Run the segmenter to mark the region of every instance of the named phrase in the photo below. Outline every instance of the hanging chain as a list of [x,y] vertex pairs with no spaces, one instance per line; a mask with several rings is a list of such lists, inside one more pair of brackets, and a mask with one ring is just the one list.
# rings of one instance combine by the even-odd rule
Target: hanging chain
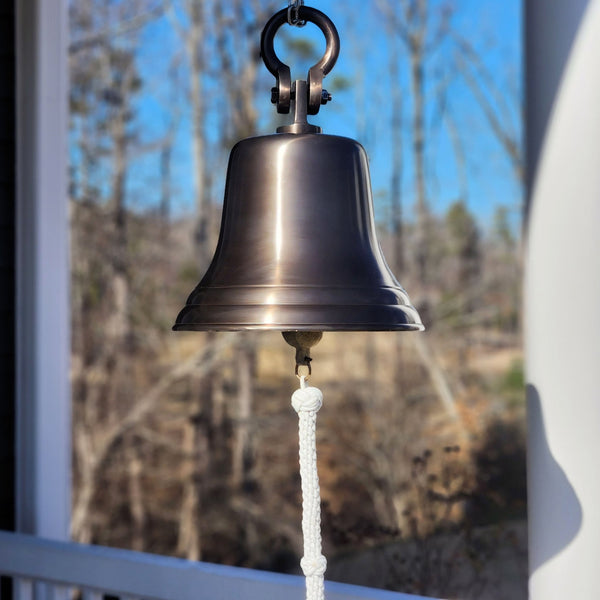
[[299,11],[300,7],[304,5],[304,0],[289,0],[287,20],[289,25],[299,27],[303,27],[307,24],[305,20],[300,19],[299,15]]

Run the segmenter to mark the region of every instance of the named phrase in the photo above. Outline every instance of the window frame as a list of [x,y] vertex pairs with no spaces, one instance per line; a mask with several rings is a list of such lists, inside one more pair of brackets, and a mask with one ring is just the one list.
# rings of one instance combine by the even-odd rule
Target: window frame
[[70,530],[71,478],[71,399],[69,377],[70,351],[69,280],[69,227],[67,194],[68,54],[67,0],[19,0],[15,2],[16,100],[16,320],[15,343],[16,369],[16,527],[18,531],[55,539],[68,539]]

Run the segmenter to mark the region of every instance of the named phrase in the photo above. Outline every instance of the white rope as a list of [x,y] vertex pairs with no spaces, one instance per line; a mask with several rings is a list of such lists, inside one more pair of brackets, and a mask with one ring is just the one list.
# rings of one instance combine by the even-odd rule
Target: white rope
[[321,526],[320,493],[317,466],[316,439],[316,423],[317,413],[323,402],[323,396],[321,391],[314,387],[307,387],[305,377],[300,377],[300,383],[301,387],[293,393],[291,402],[299,417],[299,455],[302,495],[302,528],[304,540],[304,555],[300,562],[301,567],[306,579],[306,600],[324,600],[324,575],[327,563],[326,559],[321,552]]

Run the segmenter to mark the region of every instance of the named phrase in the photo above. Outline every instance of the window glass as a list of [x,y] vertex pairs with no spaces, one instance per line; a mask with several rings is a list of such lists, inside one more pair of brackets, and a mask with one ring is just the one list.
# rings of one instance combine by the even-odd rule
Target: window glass
[[[324,85],[334,97],[313,120],[325,133],[355,138],[368,150],[378,237],[389,265],[421,313],[426,333],[328,333],[313,351],[313,382],[324,392],[325,404],[319,415],[318,438],[324,538],[330,579],[434,596],[476,598],[493,589],[512,599],[526,597],[526,505],[523,366],[521,344],[521,224],[523,177],[520,3],[465,0],[383,0],[372,2],[322,0],[313,4],[333,20],[341,36],[341,56]],[[292,351],[278,333],[173,333],[174,319],[211,259],[218,237],[228,154],[236,140],[273,131],[283,121],[269,101],[274,80],[260,61],[258,43],[264,22],[286,3],[203,0],[70,0],[70,207],[72,234],[72,382],[74,462],[73,533],[75,540],[284,572],[297,572],[301,546],[300,507],[295,414],[288,400],[296,384]],[[310,23],[305,28],[282,27],[275,49],[300,79],[325,50],[321,32]]]

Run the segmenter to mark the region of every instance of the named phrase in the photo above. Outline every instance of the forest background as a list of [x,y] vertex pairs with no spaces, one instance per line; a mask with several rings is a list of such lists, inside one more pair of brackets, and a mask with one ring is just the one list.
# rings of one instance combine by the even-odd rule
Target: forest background
[[[313,119],[325,132],[359,139],[370,157],[378,234],[386,258],[428,326],[425,334],[328,333],[313,352],[314,382],[326,393],[317,434],[329,578],[435,596],[489,599],[526,598],[524,402],[521,342],[521,219],[523,188],[519,3],[429,0],[323,1],[311,3],[335,21],[342,43],[340,62],[324,82],[334,99]],[[301,548],[300,507],[295,415],[288,400],[297,383],[293,375],[293,353],[278,333],[202,334],[171,333],[173,319],[210,261],[218,233],[227,158],[233,143],[246,136],[271,133],[281,121],[270,101],[271,77],[259,58],[259,35],[266,20],[285,5],[263,0],[70,0],[70,213],[72,232],[72,358],[74,481],[72,533],[75,540],[257,568],[296,573]],[[282,27],[275,48],[299,79],[322,54],[325,40],[311,24],[302,28]]]

